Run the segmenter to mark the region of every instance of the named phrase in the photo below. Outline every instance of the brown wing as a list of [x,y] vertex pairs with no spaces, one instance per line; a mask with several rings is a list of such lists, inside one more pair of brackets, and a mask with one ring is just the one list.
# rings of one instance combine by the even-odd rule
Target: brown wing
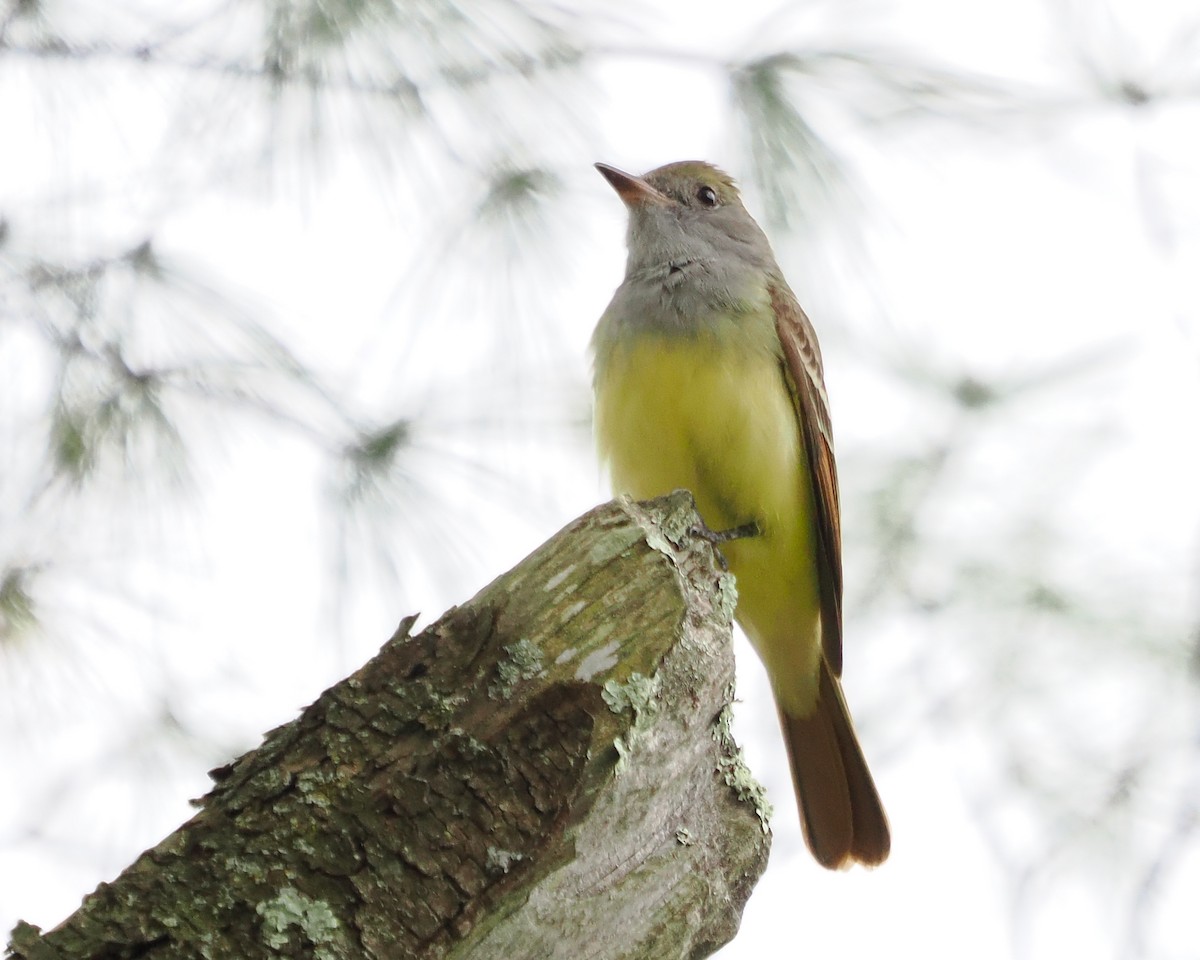
[[825,657],[835,677],[840,677],[842,669],[842,578],[839,494],[831,425],[819,346],[814,329],[789,288],[782,280],[773,280],[769,289],[787,374],[791,384],[808,459],[816,513],[823,649]]

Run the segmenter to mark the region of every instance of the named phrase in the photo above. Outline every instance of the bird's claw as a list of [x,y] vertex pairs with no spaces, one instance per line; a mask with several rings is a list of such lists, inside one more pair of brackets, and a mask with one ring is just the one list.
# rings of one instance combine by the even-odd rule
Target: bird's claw
[[714,531],[701,521],[691,526],[688,532],[690,536],[706,541],[713,547],[716,558],[723,572],[728,572],[728,562],[720,548],[723,544],[733,541],[758,536],[761,532],[757,523],[752,521],[723,531]]

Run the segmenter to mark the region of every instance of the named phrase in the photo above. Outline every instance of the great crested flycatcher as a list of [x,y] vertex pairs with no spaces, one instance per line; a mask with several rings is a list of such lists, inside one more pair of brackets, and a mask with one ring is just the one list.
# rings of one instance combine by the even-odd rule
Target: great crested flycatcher
[[623,201],[629,214],[627,272],[593,334],[596,435],[616,491],[647,499],[682,487],[692,491],[705,524],[712,532],[744,528],[721,546],[738,586],[737,619],[766,665],[787,746],[806,841],[818,862],[829,868],[884,862],[891,846],[888,823],[842,693],[842,582],[839,495],[821,356],[813,327],[784,279],[765,235],[746,210],[731,177],[708,163],[688,161],[666,165],[637,178],[605,164],[595,164]]

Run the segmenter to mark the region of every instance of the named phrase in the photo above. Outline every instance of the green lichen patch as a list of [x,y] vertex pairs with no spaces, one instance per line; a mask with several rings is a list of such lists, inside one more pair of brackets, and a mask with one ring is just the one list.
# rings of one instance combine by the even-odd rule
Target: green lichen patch
[[506,657],[497,664],[496,672],[497,678],[489,685],[488,694],[492,699],[509,699],[517,683],[536,677],[544,671],[544,657],[539,647],[528,639],[523,638],[503,648]]
[[312,946],[312,955],[320,960],[331,960],[343,954],[336,946],[341,937],[339,920],[327,903],[309,897],[292,886],[282,888],[277,896],[258,905],[255,910],[262,918],[262,934],[267,946],[274,950],[281,950],[288,946],[293,936],[292,928]]
[[484,870],[491,874],[507,874],[515,864],[525,859],[525,855],[519,852],[506,850],[492,846],[488,846]]
[[665,499],[670,507],[663,515],[659,525],[663,535],[673,546],[679,546],[686,542],[697,520],[697,513],[694,499],[688,491],[676,491]]
[[[733,716],[731,703],[726,702],[714,724],[712,737],[720,746],[721,753],[717,763],[717,769],[727,786],[733,789],[739,801],[752,803],[764,833],[768,831],[773,809],[764,788],[754,777],[732,735],[731,725]],[[731,684],[727,691],[727,701],[732,700],[733,689]]]
[[625,735],[614,739],[614,746],[618,754],[616,770],[618,774],[624,769],[628,756],[642,733],[651,726],[659,710],[659,695],[661,683],[657,674],[649,678],[635,671],[624,684],[611,679],[602,686],[601,694],[605,703],[613,713],[620,714],[628,710],[633,712],[633,722]]
[[613,680],[606,681],[602,689],[602,696],[605,702],[614,713],[621,713],[628,709],[633,711],[635,718],[635,726],[643,725],[651,719],[658,710],[657,698],[660,687],[660,681],[657,674],[650,678],[636,672],[631,674],[627,682],[623,684]]

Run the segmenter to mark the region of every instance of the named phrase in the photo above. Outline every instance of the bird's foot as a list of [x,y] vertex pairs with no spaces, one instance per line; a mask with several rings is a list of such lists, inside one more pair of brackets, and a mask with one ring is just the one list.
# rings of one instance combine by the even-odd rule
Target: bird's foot
[[757,522],[751,522],[721,531],[713,531],[702,521],[689,528],[689,535],[705,541],[712,545],[722,571],[728,571],[728,562],[720,549],[721,545],[737,540],[758,536],[762,533]]

